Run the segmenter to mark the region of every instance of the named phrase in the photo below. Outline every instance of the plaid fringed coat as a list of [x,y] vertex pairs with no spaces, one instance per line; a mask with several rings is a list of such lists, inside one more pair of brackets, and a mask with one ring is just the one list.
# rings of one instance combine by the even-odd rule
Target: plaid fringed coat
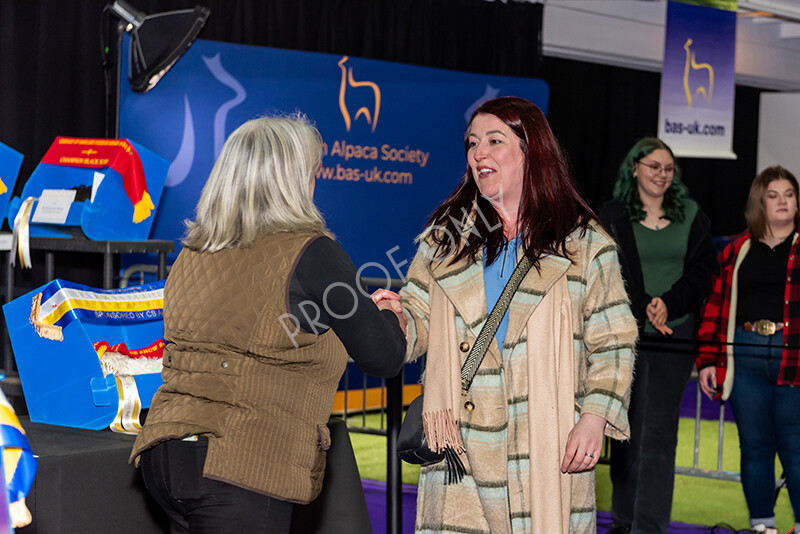
[[[508,328],[502,355],[495,339],[456,415],[465,448],[467,474],[459,484],[445,485],[443,463],[421,468],[416,527],[418,533],[452,532],[478,534],[533,533],[595,533],[595,471],[562,475],[560,467],[568,434],[582,413],[593,413],[607,419],[606,434],[617,439],[629,438],[627,413],[637,331],[621,276],[616,247],[609,235],[593,224],[582,235],[579,229],[567,242],[573,260],[552,256],[544,257],[526,276],[509,307]],[[439,331],[429,331],[430,317],[438,305],[449,308],[458,338],[454,352],[463,341],[472,345],[488,315],[481,257],[474,261],[430,262],[434,256],[429,243],[422,243],[409,271],[401,296],[409,320],[407,360],[412,361],[429,351],[427,359],[436,358],[443,341]],[[473,412],[464,407],[466,399],[474,404]],[[563,297],[552,303],[554,293]],[[462,364],[467,352],[459,352]]]

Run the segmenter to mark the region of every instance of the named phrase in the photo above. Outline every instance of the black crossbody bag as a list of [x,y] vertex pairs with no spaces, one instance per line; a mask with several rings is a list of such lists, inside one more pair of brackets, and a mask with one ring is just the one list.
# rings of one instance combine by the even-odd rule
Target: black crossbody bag
[[[403,420],[398,438],[397,453],[400,459],[408,463],[419,465],[430,465],[446,460],[448,473],[446,483],[458,482],[464,474],[464,466],[455,451],[448,447],[436,453],[429,448],[425,435],[422,420],[423,397],[422,393],[410,403]],[[495,334],[512,298],[531,266],[529,258],[523,255],[484,324],[461,369],[461,378],[462,394],[466,394]]]

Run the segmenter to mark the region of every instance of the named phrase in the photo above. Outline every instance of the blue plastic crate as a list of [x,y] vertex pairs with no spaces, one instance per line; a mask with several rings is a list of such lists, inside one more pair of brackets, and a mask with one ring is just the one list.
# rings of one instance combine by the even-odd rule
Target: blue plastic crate
[[[163,281],[120,289],[103,290],[59,280],[55,280],[4,305],[3,310],[31,421],[89,429],[104,429],[114,421],[120,401],[114,374],[105,376],[94,343],[104,341],[111,345],[124,343],[131,349],[144,348],[163,338]],[[60,319],[54,324],[61,328],[61,341],[41,337],[30,316],[35,295],[41,295],[42,308],[59,309]],[[162,383],[160,372],[133,376],[142,408],[149,407],[154,393]],[[148,295],[136,304],[139,295]],[[160,305],[156,302],[159,291],[161,295]]]

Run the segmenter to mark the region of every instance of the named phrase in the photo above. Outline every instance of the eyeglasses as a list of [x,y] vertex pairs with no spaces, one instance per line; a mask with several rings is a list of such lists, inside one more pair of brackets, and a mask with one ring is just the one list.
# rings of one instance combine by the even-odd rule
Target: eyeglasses
[[658,163],[647,163],[640,160],[635,163],[643,165],[649,168],[654,175],[660,175],[662,171],[668,176],[673,175],[675,170],[673,166],[663,167]]

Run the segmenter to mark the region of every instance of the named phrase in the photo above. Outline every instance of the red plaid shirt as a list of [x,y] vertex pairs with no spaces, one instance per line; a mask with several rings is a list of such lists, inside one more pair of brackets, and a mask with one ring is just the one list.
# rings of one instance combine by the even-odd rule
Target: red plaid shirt
[[[719,272],[714,279],[712,292],[702,311],[702,319],[698,335],[700,341],[724,343],[735,341],[727,338],[728,323],[731,315],[735,321],[735,310],[731,310],[732,283],[736,259],[742,247],[750,238],[750,233],[745,233],[732,241],[718,256]],[[784,323],[783,334],[783,345],[789,347],[783,349],[781,366],[778,378],[778,385],[800,385],[800,317],[800,239],[796,239],[791,248],[788,261],[783,314]],[[696,360],[698,369],[714,365],[717,367],[717,383],[722,384],[724,380],[728,353],[733,351],[730,346],[720,345],[701,345]]]

